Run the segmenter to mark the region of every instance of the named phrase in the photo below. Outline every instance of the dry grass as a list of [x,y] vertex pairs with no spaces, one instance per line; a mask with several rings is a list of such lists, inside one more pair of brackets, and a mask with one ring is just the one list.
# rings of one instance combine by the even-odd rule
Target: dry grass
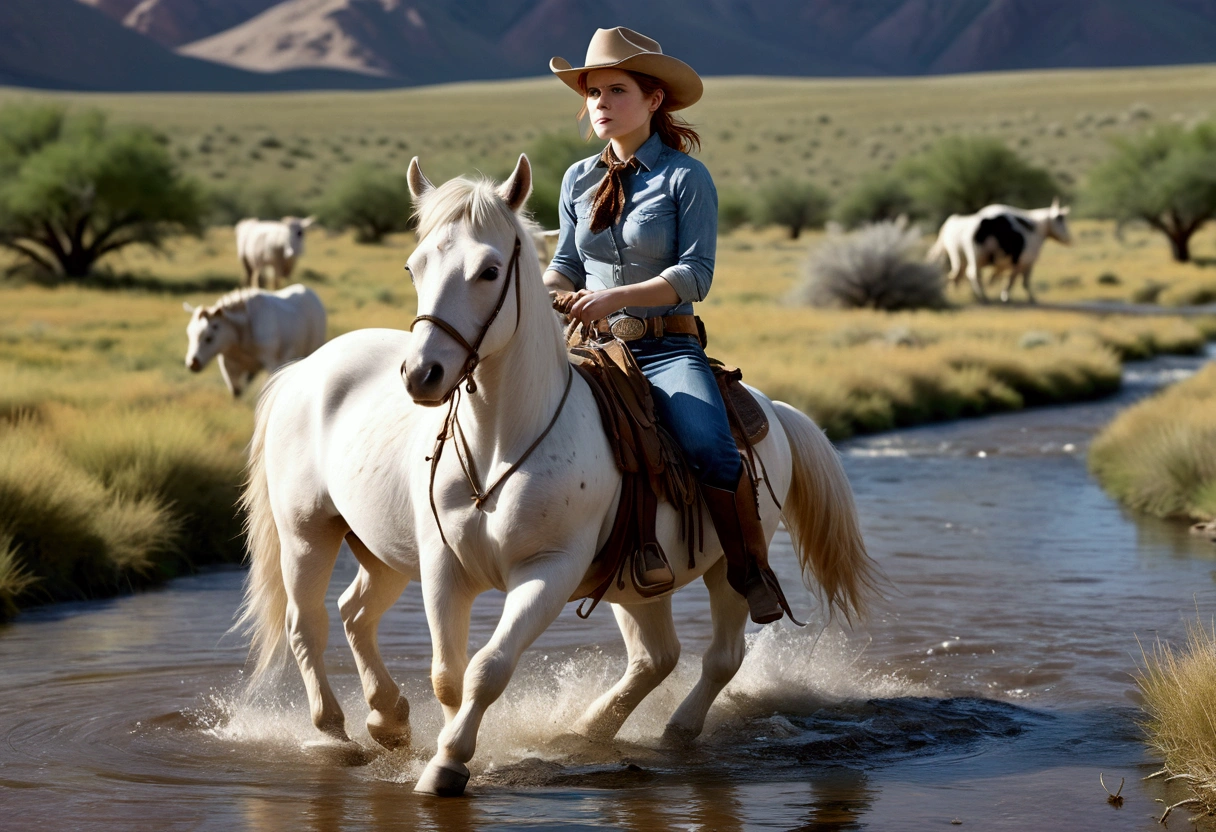
[[1216,814],[1216,630],[1197,621],[1189,627],[1186,644],[1178,650],[1158,641],[1150,654],[1144,654],[1144,667],[1136,678],[1144,698],[1144,707],[1147,717],[1144,726],[1150,745],[1161,755],[1164,771],[1170,776],[1186,782],[1193,792],[1198,803],[1207,814]]
[[1216,365],[1209,365],[1196,375],[1123,412],[1099,434],[1091,447],[1089,461],[1091,470],[1107,492],[1131,508],[1158,516],[1209,520],[1216,517]]

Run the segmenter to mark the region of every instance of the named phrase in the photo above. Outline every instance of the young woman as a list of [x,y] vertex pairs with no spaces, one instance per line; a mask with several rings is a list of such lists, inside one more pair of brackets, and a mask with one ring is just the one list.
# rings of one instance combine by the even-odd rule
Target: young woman
[[707,168],[687,154],[701,144],[696,131],[671,114],[698,101],[703,85],[693,68],[662,52],[658,42],[623,27],[596,30],[583,67],[573,67],[561,57],[550,60],[551,71],[582,96],[595,136],[608,142],[602,153],[571,165],[564,177],[560,197],[560,233],[556,253],[544,277],[548,288],[579,293],[571,314],[585,324],[621,336],[651,384],[658,416],[680,444],[698,480],[727,558],[729,582],[748,602],[754,622],[776,621],[788,607],[767,561],[767,550],[752,482],[746,474],[732,436],[725,407],[697,333],[692,304],[705,298],[712,282],[717,232],[717,194]]

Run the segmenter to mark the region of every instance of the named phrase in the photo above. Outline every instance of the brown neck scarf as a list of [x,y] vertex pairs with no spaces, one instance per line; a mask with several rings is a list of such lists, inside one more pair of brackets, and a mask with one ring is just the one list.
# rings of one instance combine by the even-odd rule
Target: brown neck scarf
[[620,222],[622,217],[625,205],[625,192],[622,176],[628,170],[636,170],[641,166],[634,155],[624,162],[619,160],[613,150],[612,145],[608,143],[600,157],[600,161],[607,166],[607,170],[597,189],[592,205],[590,229],[592,233],[598,233]]

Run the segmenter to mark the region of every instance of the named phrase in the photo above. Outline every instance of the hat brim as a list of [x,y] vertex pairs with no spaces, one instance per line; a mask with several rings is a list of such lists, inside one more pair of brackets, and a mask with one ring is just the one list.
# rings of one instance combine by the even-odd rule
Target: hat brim
[[583,91],[579,85],[579,78],[584,73],[599,69],[617,69],[633,71],[653,76],[661,80],[668,91],[666,109],[670,111],[686,108],[697,102],[703,94],[703,84],[698,74],[687,64],[673,57],[657,53],[645,53],[631,56],[618,62],[580,67],[572,67],[568,61],[560,57],[553,57],[550,62],[550,70],[570,88],[582,95]]

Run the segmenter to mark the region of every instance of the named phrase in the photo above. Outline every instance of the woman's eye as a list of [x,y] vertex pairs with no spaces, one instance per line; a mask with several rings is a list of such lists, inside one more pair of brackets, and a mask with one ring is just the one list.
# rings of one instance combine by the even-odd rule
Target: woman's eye
[[496,266],[485,269],[479,276],[479,280],[494,281],[498,277],[499,269]]

